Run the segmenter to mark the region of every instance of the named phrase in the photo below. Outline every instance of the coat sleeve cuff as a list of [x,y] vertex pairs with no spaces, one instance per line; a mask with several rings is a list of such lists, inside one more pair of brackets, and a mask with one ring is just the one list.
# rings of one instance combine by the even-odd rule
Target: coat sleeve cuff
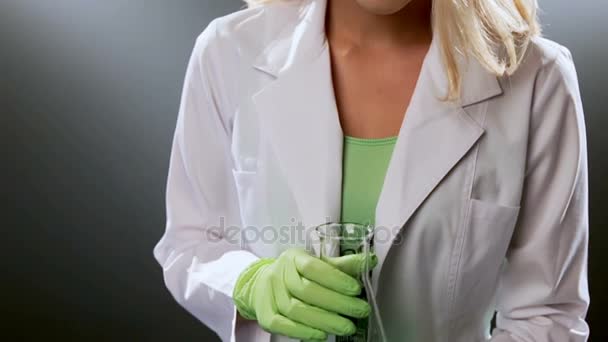
[[196,288],[200,284],[204,284],[208,287],[225,295],[231,297],[238,277],[243,270],[260,258],[250,252],[243,250],[238,250],[225,253],[217,260],[210,262],[202,263],[196,261],[196,256],[188,270],[189,289]]

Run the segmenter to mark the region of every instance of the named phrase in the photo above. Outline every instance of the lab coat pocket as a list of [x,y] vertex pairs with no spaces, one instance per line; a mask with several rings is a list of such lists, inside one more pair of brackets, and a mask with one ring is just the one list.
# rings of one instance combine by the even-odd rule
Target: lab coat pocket
[[476,199],[470,199],[468,205],[461,236],[460,251],[458,258],[455,289],[453,296],[453,313],[457,315],[461,314],[480,305],[486,306],[494,295],[501,267],[505,257],[509,243],[515,227],[520,208],[519,206],[507,206],[483,201]]

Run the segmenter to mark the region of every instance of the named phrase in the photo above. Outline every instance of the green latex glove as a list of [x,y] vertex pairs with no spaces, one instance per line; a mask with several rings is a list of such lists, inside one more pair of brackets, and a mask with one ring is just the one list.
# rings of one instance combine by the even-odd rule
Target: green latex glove
[[[338,314],[362,319],[370,314],[370,306],[366,301],[355,297],[361,293],[361,284],[357,279],[363,270],[365,258],[361,253],[342,257],[328,258],[322,260],[311,255],[303,249],[293,248],[284,252],[277,258],[266,258],[256,261],[241,273],[235,286],[233,299],[240,315],[247,319],[256,320],[264,330],[297,339],[308,340],[326,340],[327,334],[340,335],[352,335],[355,331],[355,326],[351,320]],[[370,258],[370,268],[377,264],[377,258],[373,254]]]

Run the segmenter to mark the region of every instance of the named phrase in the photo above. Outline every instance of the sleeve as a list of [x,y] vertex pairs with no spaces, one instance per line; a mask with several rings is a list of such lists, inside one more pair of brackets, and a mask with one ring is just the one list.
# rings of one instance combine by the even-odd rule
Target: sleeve
[[587,276],[588,248],[588,185],[586,139],[583,111],[576,72],[570,52],[561,45],[557,58],[547,63],[537,75],[530,127],[527,162],[521,213],[506,257],[507,261],[500,277],[497,293],[497,312],[496,325],[490,341],[497,342],[585,342],[589,335],[589,327],[585,320],[590,300]]
[[225,341],[230,340],[235,314],[234,304],[231,298],[234,285],[240,272],[257,259],[256,255],[240,248],[239,232],[241,224],[236,189],[232,173],[232,160],[230,152],[231,133],[227,119],[223,117],[221,97],[219,91],[220,83],[211,80],[221,72],[215,68],[208,67],[209,59],[216,56],[215,43],[215,22],[212,22],[197,39],[186,72],[172,147],[166,191],[166,226],[164,234],[154,249],[154,256],[162,267],[166,286],[177,302],[216,333]]

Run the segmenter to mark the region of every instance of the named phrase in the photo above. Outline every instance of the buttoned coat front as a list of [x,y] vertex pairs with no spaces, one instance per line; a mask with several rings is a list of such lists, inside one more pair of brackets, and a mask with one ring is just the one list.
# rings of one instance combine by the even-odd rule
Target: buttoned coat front
[[[461,60],[463,91],[459,102],[442,101],[447,85],[437,37],[433,38],[401,127],[376,209],[375,249],[380,261],[372,275],[388,341],[497,342],[583,342],[590,333],[585,317],[590,300],[587,279],[588,233],[588,191],[585,125],[575,69],[568,49],[545,38],[533,38],[520,68],[511,76],[497,77],[485,71],[474,59]],[[172,152],[167,188],[167,227],[153,254],[163,268],[166,285],[177,301],[226,341],[291,341],[285,337],[270,335],[254,323],[237,323],[231,296],[236,278],[247,265],[261,257],[274,257],[290,246],[305,246],[311,226],[340,219],[343,134],[333,91],[329,47],[323,28],[327,0],[294,0],[248,8],[213,20],[197,39],[186,74]],[[490,322],[496,311],[496,328],[490,332]]]

